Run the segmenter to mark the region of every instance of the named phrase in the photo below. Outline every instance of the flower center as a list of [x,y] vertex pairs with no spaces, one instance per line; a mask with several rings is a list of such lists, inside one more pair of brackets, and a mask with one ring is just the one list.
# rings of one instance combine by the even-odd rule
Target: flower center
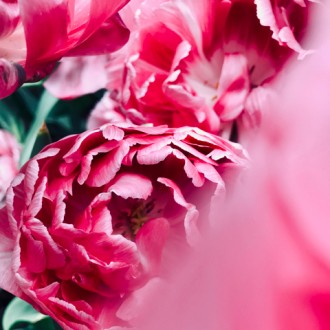
[[113,225],[113,234],[120,234],[129,239],[134,240],[138,232],[145,223],[151,218],[158,217],[162,210],[161,209],[155,210],[156,203],[155,199],[148,200],[133,200],[127,201],[128,205],[119,212],[115,222]]

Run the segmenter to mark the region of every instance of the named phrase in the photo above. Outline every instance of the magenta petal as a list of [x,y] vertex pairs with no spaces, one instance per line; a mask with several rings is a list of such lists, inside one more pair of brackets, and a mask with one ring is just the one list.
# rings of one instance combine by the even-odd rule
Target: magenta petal
[[46,270],[46,257],[43,244],[40,240],[35,239],[31,236],[31,232],[27,227],[23,227],[22,231],[23,231],[21,247],[23,256],[22,266],[27,268],[30,272],[35,273],[40,273]]
[[58,51],[61,50],[61,46],[66,42],[67,38],[68,12],[67,1],[63,0],[51,1],[42,1],[34,0],[28,1],[22,0],[18,0],[20,8],[21,19],[23,23],[26,37],[27,51],[26,66],[34,65],[37,62],[43,60],[56,60],[62,56]]
[[69,51],[66,55],[70,56],[85,55],[96,55],[105,54],[116,51],[122,47],[128,40],[130,33],[129,31],[120,18],[118,14],[112,17],[105,22],[94,34],[85,41]]
[[161,261],[162,252],[166,242],[167,237],[169,232],[170,226],[168,222],[165,218],[156,218],[150,220],[142,226],[138,233],[136,237],[136,243],[138,250],[141,254],[142,258],[142,262],[147,270],[152,272],[156,271]]
[[77,0],[72,3],[74,7],[74,13],[71,7],[71,15],[72,20],[71,25],[72,31],[72,35],[77,43],[79,39],[81,42],[88,39],[91,35],[97,31],[101,25],[100,22],[104,22],[110,17],[117,13],[119,9],[125,5],[129,0],[113,0],[109,1],[99,0]]

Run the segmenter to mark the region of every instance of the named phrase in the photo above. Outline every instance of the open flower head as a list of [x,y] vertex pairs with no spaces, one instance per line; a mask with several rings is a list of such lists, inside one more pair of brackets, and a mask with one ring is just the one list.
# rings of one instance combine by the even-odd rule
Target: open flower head
[[[302,58],[308,53],[300,44],[305,31],[310,13],[310,2],[306,2],[305,7],[301,1],[275,1],[266,0],[254,1],[233,0],[229,1],[209,0],[170,1],[160,0],[133,1],[121,11],[121,16],[132,32],[128,44],[105,61],[108,93],[100,105],[92,112],[89,127],[93,128],[105,123],[125,120],[133,124],[152,123],[156,125],[166,124],[172,127],[178,127],[186,125],[195,126],[227,138],[236,139],[240,132],[258,126],[262,111],[266,106],[268,97],[272,90],[271,83],[291,55]],[[68,97],[79,94],[79,87],[85,92],[93,89],[91,84],[75,84],[82,76],[85,66],[81,64],[81,71],[70,70],[70,64],[60,67],[56,76],[47,83],[47,88],[56,95]],[[61,75],[67,79],[72,76],[79,76],[73,84],[74,88],[63,91],[60,81]],[[99,84],[94,88],[100,88]]]
[[205,226],[209,226],[208,215],[212,208],[223,201],[225,191],[233,186],[236,174],[246,166],[247,160],[242,149],[237,145],[194,128],[171,129],[166,127],[131,127],[106,125],[101,128],[70,136],[48,146],[27,163],[16,177],[7,193],[6,205],[1,209],[0,236],[0,254],[4,272],[0,278],[0,286],[18,296],[32,303],[35,307],[51,316],[67,329],[105,329],[115,325],[129,326],[130,319],[117,312],[130,294],[143,286],[164,267],[163,260],[174,257],[177,247],[189,248],[197,242]]

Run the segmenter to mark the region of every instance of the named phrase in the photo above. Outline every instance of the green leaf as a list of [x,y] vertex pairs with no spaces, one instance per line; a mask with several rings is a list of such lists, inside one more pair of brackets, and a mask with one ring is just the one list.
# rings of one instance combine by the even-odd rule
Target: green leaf
[[42,94],[35,113],[35,117],[29,130],[24,143],[23,148],[20,159],[20,166],[24,165],[27,160],[29,160],[32,154],[35,143],[37,139],[39,133],[42,127],[43,126],[48,115],[58,101],[58,99],[53,96],[45,90]]
[[66,136],[73,134],[77,134],[82,132],[86,130],[86,125],[88,117],[91,111],[102,97],[105,91],[106,90],[100,90],[97,92],[92,94],[88,94],[74,99],[68,100],[60,100],[54,107],[50,113],[46,120],[46,124],[50,134],[52,141],[56,141]]
[[4,314],[3,319],[3,330],[17,330],[21,329],[28,330],[56,330],[61,329],[58,324],[53,321],[50,317],[39,312],[34,309],[31,305],[24,301],[18,298],[14,298],[11,302],[7,307]]
[[36,99],[34,95],[29,93],[31,92],[18,90],[10,96],[4,99],[0,100],[0,127],[10,132],[15,135],[18,141],[23,142],[25,138],[27,128],[30,124],[32,122],[34,109],[36,103]]
[[41,151],[44,147],[52,142],[49,132],[45,124],[40,130],[38,133],[33,149],[31,153],[31,157],[35,156],[35,155]]

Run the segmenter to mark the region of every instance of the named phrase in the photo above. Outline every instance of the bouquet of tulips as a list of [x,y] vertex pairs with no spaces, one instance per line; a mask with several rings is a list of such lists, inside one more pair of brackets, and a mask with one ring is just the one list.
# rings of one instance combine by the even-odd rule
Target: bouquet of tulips
[[330,43],[328,39],[330,7],[322,0],[1,0],[0,5],[0,310],[3,330],[27,329],[110,330],[313,330],[329,328],[330,278],[329,216],[330,110]]

